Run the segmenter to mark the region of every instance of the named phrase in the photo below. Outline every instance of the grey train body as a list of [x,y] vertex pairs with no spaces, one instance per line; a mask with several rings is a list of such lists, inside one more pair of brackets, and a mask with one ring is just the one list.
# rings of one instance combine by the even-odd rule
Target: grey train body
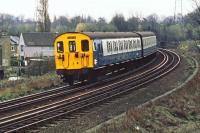
[[135,60],[143,58],[148,56],[154,53],[156,53],[157,49],[157,45],[156,38],[155,34],[151,32],[104,32],[106,33],[98,32],[86,32],[84,33],[88,35],[92,38],[93,42],[93,48],[94,64],[94,68],[98,68],[107,65],[114,64],[122,62],[129,60]]

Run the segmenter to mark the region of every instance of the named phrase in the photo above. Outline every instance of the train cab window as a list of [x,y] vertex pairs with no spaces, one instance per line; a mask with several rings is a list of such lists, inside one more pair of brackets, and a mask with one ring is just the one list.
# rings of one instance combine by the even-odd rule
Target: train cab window
[[63,52],[64,52],[63,42],[61,41],[59,42],[57,42],[57,51],[58,53]]
[[75,41],[69,41],[69,51],[71,52],[75,52],[76,50],[76,45]]
[[83,40],[82,39],[81,44],[82,51],[87,52],[85,51],[89,51],[89,41],[87,40]]

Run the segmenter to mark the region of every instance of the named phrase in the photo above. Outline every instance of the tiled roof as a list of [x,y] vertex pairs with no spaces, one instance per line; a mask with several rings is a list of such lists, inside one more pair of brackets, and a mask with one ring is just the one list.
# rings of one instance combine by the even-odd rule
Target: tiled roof
[[30,46],[39,46],[43,47],[41,46],[45,47],[43,46],[53,47],[53,43],[54,39],[56,36],[56,34],[55,33],[43,32],[34,32],[32,33],[22,33],[25,44],[25,45]]
[[10,43],[14,45],[18,45],[19,43],[19,37],[15,36],[10,36]]

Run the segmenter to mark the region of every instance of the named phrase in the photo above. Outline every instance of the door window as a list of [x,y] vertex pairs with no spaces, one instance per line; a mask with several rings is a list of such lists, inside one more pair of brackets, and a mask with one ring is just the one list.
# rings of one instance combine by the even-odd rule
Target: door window
[[69,41],[69,51],[71,52],[75,52],[76,50],[76,45],[75,41]]
[[82,40],[81,43],[82,51],[85,52],[89,51],[89,41],[87,40]]
[[59,42],[57,42],[57,49],[58,53],[64,52],[63,42],[61,41]]

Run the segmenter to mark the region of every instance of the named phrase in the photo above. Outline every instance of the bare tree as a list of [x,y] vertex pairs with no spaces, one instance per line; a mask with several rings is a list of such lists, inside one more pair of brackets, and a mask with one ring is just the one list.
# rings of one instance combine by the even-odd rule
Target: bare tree
[[37,4],[36,14],[37,24],[36,29],[37,27],[36,31],[45,32],[50,32],[50,30],[51,24],[48,12],[48,0],[38,0],[38,6]]
[[200,26],[200,17],[199,19],[200,15],[200,0],[193,0],[193,1],[195,5],[194,15],[195,17],[196,15],[195,20]]
[[[200,26],[200,0],[193,0],[193,1],[195,5],[195,9],[193,14],[191,14],[192,19],[194,19],[194,20],[197,24],[197,26]],[[199,28],[195,28],[197,29],[197,33],[198,33],[200,33],[200,29]],[[200,37],[200,35],[198,34],[198,40]]]

